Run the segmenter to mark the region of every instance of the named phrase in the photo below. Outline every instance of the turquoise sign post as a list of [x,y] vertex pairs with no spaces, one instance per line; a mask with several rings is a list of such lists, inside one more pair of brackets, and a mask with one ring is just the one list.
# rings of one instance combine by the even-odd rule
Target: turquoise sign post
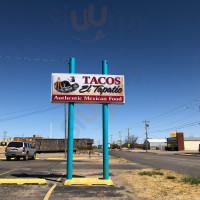
[[[67,179],[72,179],[73,173],[73,140],[74,122],[74,103],[72,102],[69,103],[68,112],[68,140],[67,157]],[[70,58],[69,63],[69,73],[74,74],[75,72],[75,58]]]
[[[109,179],[109,159],[108,142],[108,104],[104,104],[102,105],[103,109],[103,178],[107,180]],[[107,75],[107,62],[108,61],[104,60],[102,62],[102,74]]]

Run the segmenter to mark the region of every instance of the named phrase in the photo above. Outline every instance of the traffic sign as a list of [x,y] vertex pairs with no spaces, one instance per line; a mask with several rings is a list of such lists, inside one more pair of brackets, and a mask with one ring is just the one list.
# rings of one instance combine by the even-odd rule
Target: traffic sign
[[122,141],[121,140],[117,140],[117,144],[120,145],[122,144]]

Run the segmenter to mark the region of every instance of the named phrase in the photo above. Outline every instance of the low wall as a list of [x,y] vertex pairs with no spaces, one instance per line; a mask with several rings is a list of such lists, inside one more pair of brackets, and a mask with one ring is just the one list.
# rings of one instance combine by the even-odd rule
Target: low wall
[[[14,141],[30,142],[33,147],[35,147],[37,152],[64,152],[65,150],[65,139],[50,139],[42,138],[26,137],[28,138],[22,137],[17,137],[19,138],[14,138]],[[92,148],[92,143],[93,145],[94,141],[95,140],[86,138],[80,139],[79,138],[73,140],[73,150],[75,151],[79,149],[83,150]]]

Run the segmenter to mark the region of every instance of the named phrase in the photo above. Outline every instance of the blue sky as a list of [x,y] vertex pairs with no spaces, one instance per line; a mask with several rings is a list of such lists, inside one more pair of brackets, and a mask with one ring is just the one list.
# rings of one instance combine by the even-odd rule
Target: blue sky
[[[200,42],[199,38],[200,32],[200,4],[199,0],[187,1],[182,0],[156,1],[106,0],[80,1],[10,1],[0,0],[0,55],[34,58],[57,59],[66,59],[74,56],[76,60],[76,72],[86,74],[101,74],[101,60],[108,59],[108,73],[125,75],[126,99],[126,105],[109,105],[109,133],[115,141],[119,139],[119,131],[123,140],[127,133],[127,128],[130,128],[130,133],[139,136],[139,142],[143,140],[145,132],[143,120],[150,120],[149,137],[154,138],[160,138],[169,137],[170,132],[176,131],[176,127],[200,121],[200,114],[197,110],[183,109],[183,105],[198,108],[199,104],[195,99],[200,97],[199,65],[200,61]],[[22,136],[31,136],[35,133],[47,138],[50,133],[50,123],[52,122],[53,128],[52,137],[57,138],[64,138],[64,104],[50,104],[51,86],[51,73],[68,73],[68,62],[52,62],[34,61],[0,58],[1,99],[0,110],[0,139],[6,130],[9,137]],[[75,104],[75,138],[94,138],[97,144],[102,138],[102,105],[85,105]],[[177,129],[177,131],[183,131],[186,136],[200,136],[200,125]],[[102,21],[98,20],[102,17]]]

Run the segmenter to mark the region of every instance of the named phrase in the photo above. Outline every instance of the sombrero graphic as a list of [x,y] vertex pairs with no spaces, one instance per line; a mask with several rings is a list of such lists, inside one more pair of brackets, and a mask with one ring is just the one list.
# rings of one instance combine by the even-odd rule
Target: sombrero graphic
[[73,76],[71,76],[69,80],[67,77],[67,80],[61,81],[60,77],[59,76],[57,80],[54,84],[54,87],[58,92],[63,93],[69,93],[74,91],[80,86],[76,83],[75,82],[75,77]]

